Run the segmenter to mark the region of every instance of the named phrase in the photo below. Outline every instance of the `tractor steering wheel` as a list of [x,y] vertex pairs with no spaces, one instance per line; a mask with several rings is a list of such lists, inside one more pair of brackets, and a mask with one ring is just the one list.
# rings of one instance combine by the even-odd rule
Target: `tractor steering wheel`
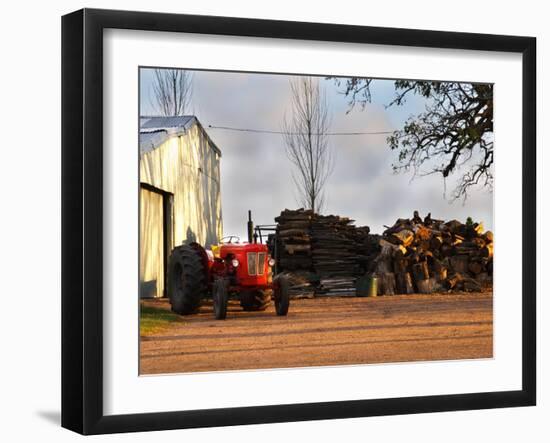
[[[227,243],[232,244],[232,239],[236,239],[236,243],[238,243],[240,242],[240,238],[241,237],[232,235],[230,236],[226,236],[221,238],[221,242],[223,243]],[[224,239],[230,239],[226,242],[224,242]]]

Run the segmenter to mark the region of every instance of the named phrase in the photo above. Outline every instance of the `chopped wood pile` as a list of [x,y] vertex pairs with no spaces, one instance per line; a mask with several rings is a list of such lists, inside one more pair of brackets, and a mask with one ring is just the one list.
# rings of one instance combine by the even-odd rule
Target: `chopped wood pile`
[[480,291],[492,283],[493,243],[493,235],[491,231],[484,232],[483,226],[468,219],[465,225],[457,220],[445,221],[432,219],[430,213],[422,220],[416,210],[412,219],[398,219],[393,226],[387,228],[379,242],[380,253],[373,263],[372,270],[379,280],[379,293],[388,295],[395,294],[406,294],[415,292],[428,293],[453,290]]
[[291,294],[292,298],[303,297],[339,295],[355,295],[359,278],[378,277],[378,293],[382,295],[441,292],[446,291],[479,291],[492,284],[493,236],[490,231],[484,232],[483,226],[469,219],[465,224],[455,220],[447,221],[432,219],[430,213],[423,220],[416,210],[412,219],[399,219],[380,236],[371,234],[368,226],[356,227],[350,218],[331,215],[319,215],[305,209],[291,210],[285,209],[275,220],[277,224],[277,256],[279,271],[287,274],[291,281]]

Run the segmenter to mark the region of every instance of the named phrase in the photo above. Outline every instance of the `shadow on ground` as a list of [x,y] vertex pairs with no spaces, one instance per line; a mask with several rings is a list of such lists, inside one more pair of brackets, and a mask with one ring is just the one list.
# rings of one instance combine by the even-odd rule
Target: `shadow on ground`
[[36,414],[37,416],[50,423],[59,426],[61,423],[61,415],[60,411],[55,411],[52,410],[48,411],[37,411]]

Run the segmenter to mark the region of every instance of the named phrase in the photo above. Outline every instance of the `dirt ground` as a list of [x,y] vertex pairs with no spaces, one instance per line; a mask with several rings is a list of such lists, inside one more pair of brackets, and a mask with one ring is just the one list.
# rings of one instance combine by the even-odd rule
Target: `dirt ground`
[[[153,334],[141,337],[140,372],[144,374],[316,366],[430,360],[490,358],[493,352],[493,313],[492,292],[479,293],[384,296],[373,298],[340,297],[292,300],[288,317],[276,317],[273,305],[265,312],[243,312],[236,301],[231,300],[226,321],[214,320],[211,304],[203,306],[199,314],[184,317]],[[144,305],[170,310],[167,300],[149,300]]]

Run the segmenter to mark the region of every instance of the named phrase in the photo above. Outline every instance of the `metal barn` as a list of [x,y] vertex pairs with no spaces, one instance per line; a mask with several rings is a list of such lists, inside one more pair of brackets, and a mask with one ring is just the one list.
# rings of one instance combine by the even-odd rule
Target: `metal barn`
[[221,152],[209,137],[195,116],[178,116],[174,117],[141,117],[139,141],[140,155],[140,297],[161,297],[165,295],[165,280],[167,259],[173,247],[182,243],[195,241],[208,247],[218,242],[223,233],[220,188],[220,164]]

